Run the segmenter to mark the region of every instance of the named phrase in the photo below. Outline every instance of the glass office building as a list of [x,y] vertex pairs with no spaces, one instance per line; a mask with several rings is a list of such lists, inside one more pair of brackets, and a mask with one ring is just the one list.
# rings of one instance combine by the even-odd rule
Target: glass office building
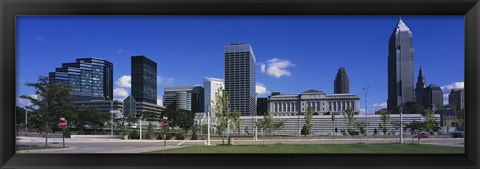
[[49,78],[53,80],[57,83],[61,83],[69,85],[73,89],[72,97],[73,101],[103,100],[113,100],[113,64],[105,60],[97,58],[78,58],[75,62],[67,63],[63,63],[61,68],[56,68],[55,72],[49,72]]
[[256,74],[255,67],[256,63],[254,54],[252,48],[250,44],[242,43],[228,45],[224,47],[225,59],[225,90],[227,91],[229,100],[229,109],[239,111],[242,116],[252,116],[256,114],[256,98],[255,87],[256,79],[255,72]]
[[137,102],[145,102],[157,105],[157,63],[144,56],[131,56],[131,82],[132,86],[131,91],[133,96]]

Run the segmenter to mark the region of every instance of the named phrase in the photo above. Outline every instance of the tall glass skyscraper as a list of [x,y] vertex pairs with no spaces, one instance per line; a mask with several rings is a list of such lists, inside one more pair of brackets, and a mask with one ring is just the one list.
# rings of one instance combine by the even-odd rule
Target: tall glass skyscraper
[[399,106],[407,102],[415,102],[414,87],[414,60],[413,35],[412,33],[405,23],[400,19],[397,24],[392,33],[390,37],[389,43],[388,66],[388,95],[387,108],[392,111],[396,106]]
[[227,91],[229,100],[230,101],[229,106],[230,110],[235,110],[240,112],[242,116],[252,116],[256,114],[256,98],[255,87],[256,79],[255,72],[256,74],[255,67],[256,63],[254,54],[252,48],[250,44],[242,43],[236,43],[224,47],[225,59],[225,90]]
[[131,56],[131,82],[132,86],[131,91],[132,91],[132,95],[136,102],[145,102],[157,105],[157,63],[144,56]]
[[67,63],[63,63],[61,68],[56,68],[55,72],[50,72],[48,77],[58,83],[63,83],[69,85],[73,90],[73,101],[103,100],[113,100],[113,64],[105,60],[100,59],[96,58],[78,58],[75,62]]

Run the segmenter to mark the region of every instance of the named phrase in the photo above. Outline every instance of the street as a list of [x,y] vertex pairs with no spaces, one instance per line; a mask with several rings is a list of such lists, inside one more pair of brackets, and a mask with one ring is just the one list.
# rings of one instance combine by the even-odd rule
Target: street
[[[143,153],[160,150],[193,146],[205,146],[207,142],[204,140],[166,140],[166,147],[163,140],[132,140],[110,139],[86,139],[88,138],[77,139],[65,138],[65,142],[66,148],[43,149],[33,150],[27,150],[17,151],[20,153]],[[233,142],[237,145],[266,144],[354,144],[363,143],[367,144],[380,143],[397,143],[399,139],[391,138],[380,138],[354,139],[343,138],[339,139],[279,139],[249,140],[236,140]],[[421,140],[421,144],[428,144],[446,146],[464,147],[464,139],[460,138],[427,138]],[[17,136],[17,145],[22,145],[43,146],[45,142],[45,138],[41,137],[31,137]],[[48,138],[48,145],[52,147],[63,147],[62,138]],[[404,138],[404,144],[418,144],[418,140],[413,138]],[[222,140],[211,140],[211,145],[222,144]]]

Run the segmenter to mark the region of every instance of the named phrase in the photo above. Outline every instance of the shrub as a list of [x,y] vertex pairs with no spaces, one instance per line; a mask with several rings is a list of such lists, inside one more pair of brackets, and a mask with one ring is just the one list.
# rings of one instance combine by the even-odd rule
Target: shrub
[[191,139],[192,140],[197,140],[198,138],[196,132],[193,132]]
[[183,132],[180,132],[176,134],[175,140],[184,140],[185,138],[185,136]]
[[64,137],[66,138],[70,138],[71,137],[71,133],[69,128],[66,128],[64,132]]
[[140,136],[137,130],[132,130],[129,135],[129,138],[132,139],[139,139],[140,137]]

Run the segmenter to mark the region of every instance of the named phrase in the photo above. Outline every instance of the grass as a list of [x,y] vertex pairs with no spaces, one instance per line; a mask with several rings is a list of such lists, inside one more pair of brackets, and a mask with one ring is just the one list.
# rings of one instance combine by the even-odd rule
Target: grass
[[25,145],[17,145],[16,147],[16,151],[31,150],[46,149],[51,149],[60,148],[64,148],[62,147],[58,147],[46,146],[48,147],[43,146],[39,146]]
[[278,145],[245,145],[223,146],[201,146],[187,147],[175,149],[164,150],[151,152],[152,153],[380,153],[385,154],[392,153],[416,153],[414,154],[423,153],[427,154],[434,153],[464,153],[464,147],[454,147],[419,144],[374,144],[313,144],[299,145],[295,144],[289,145]]

